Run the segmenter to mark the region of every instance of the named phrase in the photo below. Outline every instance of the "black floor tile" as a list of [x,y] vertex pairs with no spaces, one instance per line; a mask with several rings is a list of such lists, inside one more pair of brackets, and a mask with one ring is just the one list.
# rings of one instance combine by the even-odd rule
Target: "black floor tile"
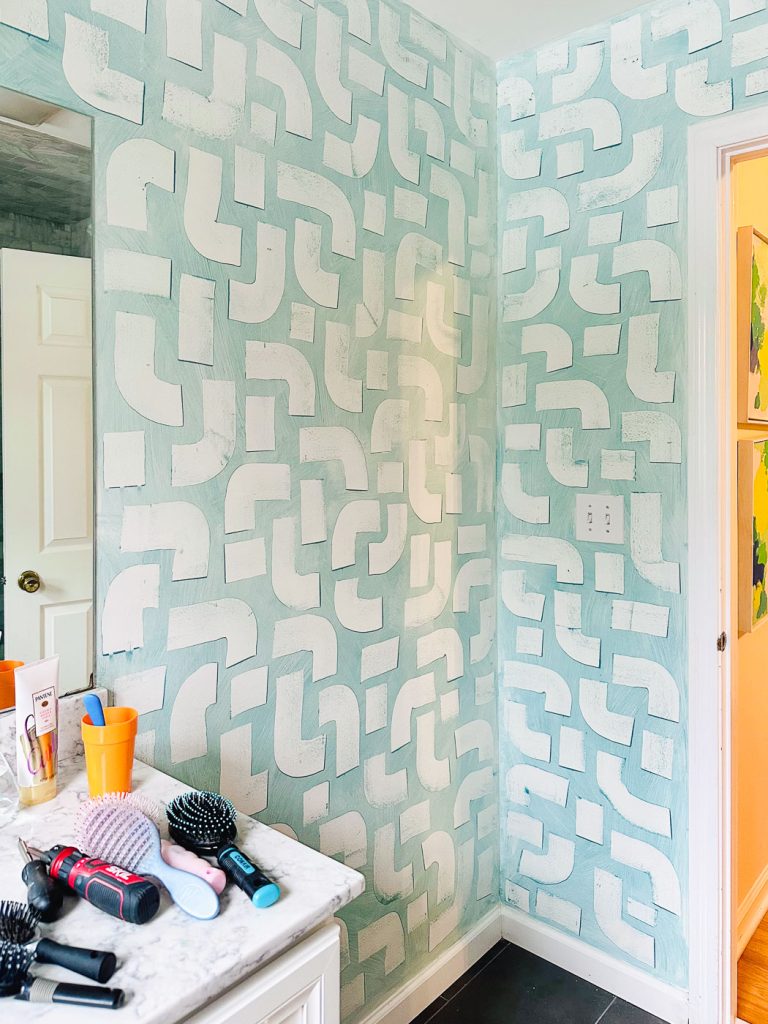
[[[615,999],[612,995],[511,944],[498,955],[442,1008],[433,1019],[432,1024],[548,1024],[594,1024]],[[625,1024],[618,1018],[610,1024]],[[628,1019],[627,1024],[636,1024]]]
[[664,1024],[660,1019],[644,1011],[621,1000],[617,999],[600,1021],[600,1024]]
[[437,1013],[448,1004],[444,996],[440,996],[414,1019],[410,1024],[426,1024],[434,1019]]
[[449,1001],[453,998],[497,957],[509,946],[508,942],[502,939],[496,944],[485,954],[460,978],[446,990],[442,994],[444,999]]

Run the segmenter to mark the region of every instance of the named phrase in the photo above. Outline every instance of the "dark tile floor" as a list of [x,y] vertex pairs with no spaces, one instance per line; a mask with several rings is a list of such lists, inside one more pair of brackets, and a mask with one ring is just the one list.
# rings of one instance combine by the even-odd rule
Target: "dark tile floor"
[[505,941],[501,941],[415,1020],[412,1024],[457,1024],[462,1021],[474,1024],[604,1024],[663,1024],[658,1019],[626,1003],[607,992]]

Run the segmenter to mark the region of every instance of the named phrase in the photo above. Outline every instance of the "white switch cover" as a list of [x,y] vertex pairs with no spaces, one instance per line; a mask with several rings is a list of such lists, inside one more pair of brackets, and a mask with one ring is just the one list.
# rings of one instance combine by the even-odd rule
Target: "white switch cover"
[[579,541],[606,543],[619,545],[624,543],[624,498],[621,496],[595,494],[591,495],[577,495],[576,500],[576,536]]

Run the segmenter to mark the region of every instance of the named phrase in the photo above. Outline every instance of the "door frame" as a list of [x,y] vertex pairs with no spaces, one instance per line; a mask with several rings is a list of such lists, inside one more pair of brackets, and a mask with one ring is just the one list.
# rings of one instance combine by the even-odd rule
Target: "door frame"
[[[728,487],[735,457],[730,421],[732,384],[729,359],[731,255],[731,160],[768,148],[768,106],[725,116],[690,128],[688,143],[688,536],[689,540],[688,577],[689,895],[689,999],[691,1024],[734,1021],[736,1009],[736,962],[732,952],[733,891],[732,880],[732,811],[731,656],[717,651],[717,637],[731,628],[731,513]],[[701,516],[700,509],[713,510],[711,515]],[[729,648],[738,638],[728,636]]]

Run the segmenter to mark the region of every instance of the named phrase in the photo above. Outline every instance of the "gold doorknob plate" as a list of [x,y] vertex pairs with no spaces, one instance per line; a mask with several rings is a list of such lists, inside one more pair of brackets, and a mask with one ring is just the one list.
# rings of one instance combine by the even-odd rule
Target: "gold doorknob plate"
[[39,574],[33,570],[25,570],[18,576],[18,585],[20,589],[29,594],[34,594],[41,588],[41,580]]

